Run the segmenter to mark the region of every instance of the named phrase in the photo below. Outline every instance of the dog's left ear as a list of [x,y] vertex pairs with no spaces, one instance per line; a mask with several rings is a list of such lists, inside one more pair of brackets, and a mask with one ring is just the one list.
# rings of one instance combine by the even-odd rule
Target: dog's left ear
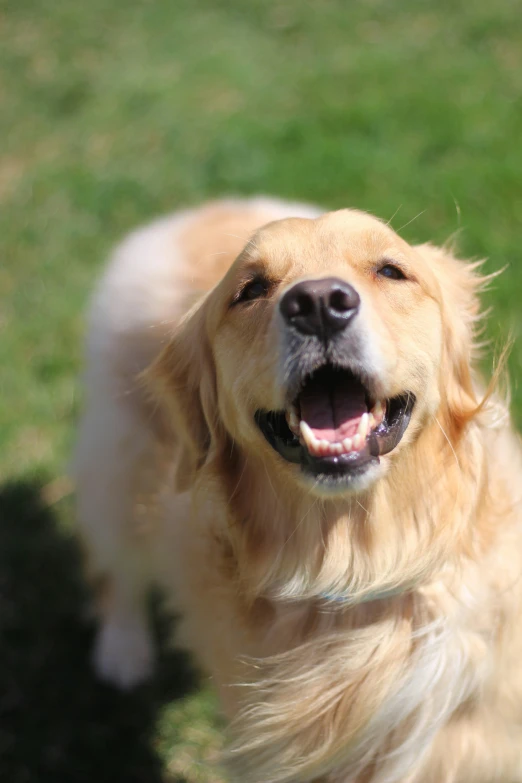
[[180,492],[190,488],[200,467],[204,464],[217,428],[217,398],[215,369],[205,323],[204,301],[195,306],[182,320],[166,346],[144,375],[144,381],[163,409],[167,423],[167,440],[177,449],[175,471],[176,490]]
[[473,376],[473,366],[477,356],[476,337],[477,327],[481,319],[480,301],[479,296],[489,279],[479,274],[480,263],[471,263],[456,258],[449,249],[435,247],[430,244],[424,244],[414,248],[422,254],[436,275],[440,285],[443,323],[443,352],[441,366],[441,380],[442,402],[446,410],[448,420],[447,422],[457,437],[467,422],[471,420],[481,407],[481,400],[477,398],[477,394]]

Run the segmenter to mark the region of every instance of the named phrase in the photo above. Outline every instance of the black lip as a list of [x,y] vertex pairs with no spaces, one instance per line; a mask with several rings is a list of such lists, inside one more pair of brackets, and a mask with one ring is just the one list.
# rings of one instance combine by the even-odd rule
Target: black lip
[[276,411],[258,410],[255,414],[255,421],[269,444],[288,462],[300,465],[303,471],[315,477],[338,478],[354,477],[365,472],[368,467],[379,463],[379,457],[391,452],[399,443],[408,426],[416,398],[412,393],[404,393],[387,401],[386,415],[383,421],[368,437],[364,447],[360,451],[338,456],[318,457],[312,456],[288,427],[284,411]]

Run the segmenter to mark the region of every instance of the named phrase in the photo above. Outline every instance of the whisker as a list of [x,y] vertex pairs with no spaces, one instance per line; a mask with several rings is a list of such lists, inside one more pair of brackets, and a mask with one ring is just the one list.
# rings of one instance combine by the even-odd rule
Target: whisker
[[274,488],[271,480],[269,475],[267,467],[265,463],[263,463],[268,482],[275,498],[277,501],[277,494]]
[[[303,523],[307,516],[313,509],[317,504],[320,498],[316,498],[312,504],[307,510],[299,522],[294,528],[290,535],[284,542],[280,550],[279,555],[283,551],[286,546]],[[315,482],[312,488],[312,492],[316,487],[318,482]]]
[[396,233],[398,233],[408,226],[425,213],[427,210],[425,209],[419,213],[409,221],[398,229],[397,228]]
[[442,426],[439,421],[437,417],[433,417],[439,427],[447,442],[452,452],[460,473],[461,471],[461,467],[457,455],[453,446],[447,434]]
[[239,239],[242,241],[246,241],[244,240],[251,237],[251,233],[245,233],[245,235],[244,236],[240,236],[235,234],[223,232],[222,233],[223,236],[227,236]]
[[227,506],[228,504],[229,506],[238,489],[243,477],[245,469],[246,469],[247,458],[245,456],[243,467],[240,475],[236,485],[229,498]]
[[393,214],[387,222],[386,225],[391,225],[392,221],[396,216],[402,207],[404,205],[400,204],[397,208]]
[[456,210],[457,216],[457,222],[460,230],[461,224],[461,209],[459,204],[455,197],[454,197],[452,193],[452,196]]

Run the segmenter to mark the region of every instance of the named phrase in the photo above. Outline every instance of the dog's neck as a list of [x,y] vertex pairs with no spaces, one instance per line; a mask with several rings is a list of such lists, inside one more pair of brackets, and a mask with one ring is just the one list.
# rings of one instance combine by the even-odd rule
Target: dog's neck
[[[466,506],[464,499],[470,495],[463,490],[461,498],[454,496],[454,487],[465,482],[480,482],[478,475],[464,475],[458,463],[458,445],[451,450],[436,426],[404,451],[385,477],[366,493],[337,499],[320,499],[288,485],[277,472],[251,458],[246,459],[238,449],[227,453],[227,469],[219,472],[230,507],[229,529],[241,582],[253,598],[261,596],[280,601],[320,600],[338,608],[391,597],[407,592],[428,581],[467,545],[474,510]],[[453,508],[451,527],[443,524],[449,507]],[[464,448],[478,448],[479,444],[468,440]],[[442,464],[445,468],[436,476],[435,466]],[[410,476],[416,476],[416,486],[411,485]]]

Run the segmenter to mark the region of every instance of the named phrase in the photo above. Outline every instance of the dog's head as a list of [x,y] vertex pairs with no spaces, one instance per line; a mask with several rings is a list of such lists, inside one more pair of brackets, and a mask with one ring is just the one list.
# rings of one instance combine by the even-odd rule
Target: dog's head
[[450,435],[456,433],[476,406],[469,369],[473,326],[478,310],[476,299],[477,279],[470,267],[430,245],[411,247],[387,225],[362,212],[343,210],[314,219],[288,219],[269,224],[256,233],[218,285],[185,318],[152,372],[161,378],[174,415],[177,434],[186,447],[180,462],[181,485],[188,485],[211,447],[233,442],[249,459],[260,460],[272,471],[315,494],[352,493],[368,489],[411,444],[428,421],[439,412]]

